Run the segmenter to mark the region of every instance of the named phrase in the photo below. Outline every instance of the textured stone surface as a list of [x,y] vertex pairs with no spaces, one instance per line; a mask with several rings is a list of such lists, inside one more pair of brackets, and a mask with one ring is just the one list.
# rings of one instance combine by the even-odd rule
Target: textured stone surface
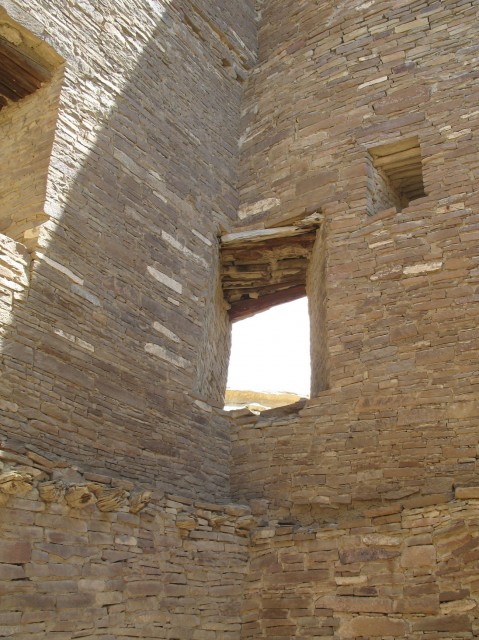
[[405,550],[401,560],[402,567],[412,568],[417,567],[427,567],[435,564],[436,560],[436,552],[434,547],[430,545],[423,545],[419,546],[412,546]]
[[[31,545],[27,542],[18,542],[5,540],[7,541],[0,541],[0,562],[13,565],[16,564],[25,564],[31,559]],[[7,572],[7,578],[10,577]]]
[[455,490],[455,494],[456,498],[461,499],[479,499],[479,487],[457,487]]
[[[0,35],[11,37],[14,21],[65,61],[65,69],[28,98],[0,112],[3,163],[0,226],[0,308],[2,377],[0,387],[0,474],[13,470],[32,476],[32,489],[20,497],[0,491],[0,635],[16,640],[146,638],[198,640],[277,638],[478,638],[478,600],[478,301],[477,4],[470,0],[394,2],[368,1],[269,0],[255,3],[263,18],[257,27],[253,1],[109,0],[2,0]],[[321,221],[307,276],[312,325],[312,398],[303,408],[230,418],[221,411],[229,346],[230,323],[221,290],[218,237],[234,229],[277,227],[313,214]],[[408,200],[396,190],[404,175],[394,173],[404,159],[405,174],[424,184],[425,196]],[[414,155],[381,161],[385,145],[400,154],[405,141],[414,139]],[[131,496],[151,493],[151,502],[133,514]],[[41,221],[39,237],[31,228]]]
[[350,621],[340,628],[341,637],[348,638],[355,638],[363,636],[380,637],[384,638],[390,636],[395,638],[406,636],[406,625],[402,620],[374,617],[357,617]]
[[32,634],[39,638],[61,637],[72,638],[77,634],[103,635],[102,630],[108,629],[108,637],[124,637],[131,633],[138,637],[152,638],[187,637],[202,630],[211,638],[238,638],[241,621],[241,604],[248,559],[248,534],[238,515],[252,514],[246,505],[195,503],[191,500],[154,491],[149,504],[138,514],[129,513],[128,504],[116,505],[115,510],[103,511],[98,503],[72,509],[59,493],[53,501],[45,502],[38,497],[38,483],[49,476],[67,482],[73,477],[80,478],[101,496],[118,488],[117,484],[88,483],[89,476],[80,476],[77,470],[63,468],[37,473],[38,482],[24,498],[13,497],[0,510],[0,630],[7,619],[11,620],[7,636],[22,640]]
[[[450,502],[444,505],[403,510],[396,521],[388,522],[384,516],[361,514],[333,525],[285,526],[267,527],[268,536],[254,535],[251,548],[249,577],[244,606],[243,638],[276,638],[287,632],[287,637],[327,637],[344,638],[367,637],[406,637],[419,640],[432,631],[446,633],[458,632],[470,639],[476,624],[474,610],[477,606],[476,568],[479,557],[477,553],[478,540],[474,530],[476,519],[474,501],[459,503]],[[374,551],[371,555],[363,551],[368,547]],[[354,562],[343,563],[346,557]],[[450,591],[446,585],[455,585]]]
[[2,143],[0,149],[3,160],[2,179],[0,189],[0,231],[15,240],[24,243],[30,248],[34,247],[39,231],[38,227],[46,218],[44,208],[49,164],[57,119],[58,102],[63,76],[60,66],[50,82],[19,102],[1,110],[0,115],[0,127],[2,131]]
[[[7,349],[2,351],[1,433],[26,442],[45,454],[57,454],[102,473],[106,468],[135,480],[158,481],[171,490],[213,499],[228,493],[228,424],[210,405],[222,405],[228,358],[229,324],[219,288],[217,235],[235,219],[238,206],[237,182],[240,105],[245,69],[253,64],[257,39],[253,2],[229,3],[142,0],[86,3],[9,0],[4,4],[9,20],[30,31],[65,59],[65,72],[22,101],[1,110],[2,155],[7,161],[2,172],[0,230],[18,240],[22,232],[3,220],[36,217],[44,222],[34,248],[28,296],[17,296],[11,315],[1,317]],[[58,114],[54,107],[62,86]],[[10,284],[14,276],[0,273]]]

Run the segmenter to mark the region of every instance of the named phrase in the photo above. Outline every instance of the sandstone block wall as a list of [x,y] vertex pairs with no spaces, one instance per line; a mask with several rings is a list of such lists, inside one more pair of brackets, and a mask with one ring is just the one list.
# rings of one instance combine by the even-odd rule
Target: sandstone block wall
[[340,393],[323,393],[297,414],[283,417],[244,417],[234,426],[232,485],[233,493],[238,500],[264,498],[270,501],[270,513],[279,518],[291,518],[307,524],[317,521],[334,523],[346,513],[368,505],[388,505],[392,503],[417,507],[429,504],[441,504],[450,500],[455,485],[478,485],[476,424],[478,417],[477,403],[471,399],[431,401],[426,393],[413,396],[390,396],[352,400]]
[[[0,265],[1,384],[0,394],[0,636],[18,640],[90,638],[158,638],[208,640],[239,637],[249,529],[256,523],[248,507],[229,503],[229,423],[212,405],[221,404],[228,357],[229,324],[219,285],[217,235],[234,221],[238,205],[237,182],[240,103],[244,77],[256,54],[255,14],[252,3],[174,2],[29,2],[5,0],[0,10],[0,36],[9,27],[27,30],[39,50],[47,42],[65,62],[64,72],[20,102],[0,112],[2,149]],[[139,512],[134,505],[151,491],[151,501]],[[29,233],[41,221],[40,233]]]
[[[475,181],[477,134],[475,43],[477,39],[477,5],[472,2],[302,2],[271,2],[263,6],[259,61],[247,87],[243,114],[241,219],[247,225],[274,226],[320,210],[324,219],[321,232],[322,257],[311,262],[308,278],[312,335],[313,397],[302,410],[240,417],[233,426],[232,490],[237,500],[267,500],[272,527],[253,533],[249,593],[245,606],[244,637],[422,638],[471,638],[477,635],[477,597],[469,569],[475,561],[475,534],[462,528],[473,521],[474,506],[454,501],[459,486],[479,486],[477,460],[477,239],[478,207]],[[407,203],[374,165],[374,148],[419,139],[420,162],[405,160],[413,191],[423,184],[425,193]],[[327,367],[328,386],[318,386],[323,367]]]
[[1,84],[2,106],[0,113],[2,176],[0,187],[0,232],[26,245],[30,251],[34,248],[41,225],[47,218],[44,211],[48,172],[58,113],[59,96],[63,79],[63,59],[47,43],[10,18],[4,8],[0,5],[0,42],[2,61],[2,80]]
[[[477,371],[478,207],[477,192],[477,5],[469,0],[316,2],[312,0],[263,1],[257,66],[254,2],[228,3],[144,0],[101,2],[2,0],[9,19],[50,45],[65,62],[54,139],[42,140],[41,177],[34,194],[45,217],[39,235],[20,245],[10,227],[2,225],[0,268],[1,365],[0,406],[0,634],[15,640],[153,638],[208,640],[223,638],[472,638],[477,636]],[[306,281],[312,318],[313,398],[301,409],[231,419],[219,410],[228,355],[229,323],[219,287],[218,235],[235,225],[273,226],[318,212],[322,221]],[[406,203],[372,161],[377,146],[418,139],[421,165],[412,178],[424,185],[424,196]],[[26,139],[11,126],[3,146],[9,152]],[[139,512],[134,505],[148,491],[152,500]],[[13,210],[13,192],[6,188],[6,209]],[[17,156],[21,170],[30,171],[24,153]]]
[[[154,482],[184,494],[215,498],[228,496],[228,425],[208,405],[220,404],[227,365],[229,330],[225,307],[217,292],[217,234],[236,217],[240,101],[244,77],[255,56],[255,15],[252,3],[227,4],[150,1],[91,3],[8,0],[2,4],[10,20],[28,30],[40,42],[46,41],[66,61],[52,152],[42,141],[40,155],[34,157],[22,141],[32,144],[41,131],[53,136],[50,109],[43,110],[40,120],[23,121],[20,133],[8,125],[2,135],[8,169],[47,191],[35,188],[35,206],[48,216],[33,249],[27,295],[16,301],[2,332],[2,434],[50,455],[57,455],[99,471]],[[7,171],[3,204],[8,210],[30,204],[29,190],[19,179],[12,188]],[[48,85],[14,107],[18,112],[43,98]],[[41,186],[30,163],[44,172]]]
[[441,506],[400,510],[397,506],[369,511],[338,526],[321,526],[302,528],[285,525],[264,527],[256,530],[252,538],[251,561],[244,607],[243,638],[409,638],[415,640],[430,638],[475,638],[478,632],[477,611],[478,596],[477,567],[477,526],[476,501],[460,501]]
[[[477,30],[477,7],[472,2],[430,3],[345,3],[341,11],[332,3],[269,3],[264,10],[265,21],[260,35],[262,54],[247,89],[243,123],[242,174],[243,212],[259,211],[268,224],[322,209],[327,219],[327,316],[331,385],[340,387],[376,384],[375,378],[393,379],[402,359],[387,333],[400,324],[419,323],[417,350],[427,352],[418,357],[420,370],[442,370],[442,356],[462,371],[463,353],[454,336],[474,328],[475,263],[465,257],[474,250],[476,145],[475,70],[471,57]],[[415,137],[419,138],[426,197],[413,201],[399,215],[374,227],[369,226],[370,192],[374,187],[369,150],[380,144]],[[388,278],[389,299],[374,280]],[[368,246],[358,243],[358,236],[370,230]],[[382,229],[390,224],[394,238]],[[258,216],[251,215],[246,220],[252,223]],[[313,332],[319,321],[313,318]],[[442,286],[448,286],[447,298]]]
[[[237,495],[265,493],[291,506],[300,495],[313,500],[314,492],[357,496],[369,494],[380,500],[390,491],[430,492],[426,485],[439,477],[449,487],[459,478],[477,479],[476,444],[471,435],[477,397],[477,195],[475,188],[477,113],[474,109],[476,69],[472,61],[477,29],[477,6],[472,2],[341,3],[269,2],[263,9],[263,25],[260,31],[260,59],[246,90],[242,155],[242,210],[246,224],[272,224],[322,210],[323,271],[311,264],[308,291],[312,308],[313,372],[327,362],[330,393],[322,391],[303,413],[284,424],[266,419],[250,430],[242,425],[235,428],[236,454],[233,470]],[[379,146],[418,138],[425,195],[406,204],[384,199],[385,181],[377,194],[377,208],[371,208],[371,192],[379,188],[370,155]]]
[[[341,231],[342,248],[335,251],[329,243],[325,282],[330,277],[329,295],[344,300],[336,309],[328,298],[325,314],[330,328],[329,338],[331,390],[318,394],[301,413],[285,419],[270,417],[248,419],[234,427],[233,480],[235,494],[243,497],[264,495],[283,508],[303,511],[315,503],[351,505],[355,500],[380,502],[394,497],[448,495],[456,482],[477,483],[477,372],[478,346],[476,338],[477,284],[475,227],[477,218],[476,194],[471,194],[466,198],[449,197],[438,202],[432,211],[429,202],[409,206],[399,214],[392,208]],[[338,381],[338,371],[344,371],[348,378]],[[314,342],[313,355],[322,343]],[[318,322],[315,335],[320,335],[321,326]],[[330,227],[342,226],[333,219]],[[325,299],[318,295],[313,305]],[[332,326],[339,331],[333,337]]]
[[[57,467],[34,453],[3,448],[0,455],[0,636],[18,640],[90,638],[116,639],[121,638],[168,638],[204,640],[239,638],[243,584],[247,567],[248,531],[255,522],[248,507],[197,502],[152,489],[149,503],[136,514],[134,498],[142,488],[127,482],[112,481],[105,475],[82,473],[64,464]],[[5,477],[13,471],[31,479],[23,490],[6,493]],[[73,493],[79,489],[90,496],[84,504],[72,501]]]
[[3,109],[0,113],[0,128],[2,132],[2,143],[1,152],[3,160],[2,179],[0,198],[1,205],[0,226],[4,234],[32,248],[38,234],[37,228],[46,218],[43,208],[45,203],[48,170],[57,118],[58,98],[62,82],[61,69],[49,83],[18,103]]

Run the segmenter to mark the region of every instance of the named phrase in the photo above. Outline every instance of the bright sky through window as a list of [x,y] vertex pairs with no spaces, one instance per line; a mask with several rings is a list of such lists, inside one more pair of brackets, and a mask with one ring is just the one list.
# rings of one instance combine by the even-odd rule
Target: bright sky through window
[[227,385],[229,389],[271,392],[293,392],[303,396],[309,396],[310,388],[310,338],[308,308],[308,302],[306,297],[292,302],[276,306],[269,310],[233,324],[232,347]]

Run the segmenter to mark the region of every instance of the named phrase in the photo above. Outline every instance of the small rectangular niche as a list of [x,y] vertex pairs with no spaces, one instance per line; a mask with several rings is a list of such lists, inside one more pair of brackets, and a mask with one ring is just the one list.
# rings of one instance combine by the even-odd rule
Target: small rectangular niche
[[417,136],[381,145],[369,149],[370,165],[371,169],[368,193],[369,207],[369,214],[374,215],[389,208],[394,207],[399,211],[408,206],[413,201],[426,195],[423,181],[422,162],[419,139]]

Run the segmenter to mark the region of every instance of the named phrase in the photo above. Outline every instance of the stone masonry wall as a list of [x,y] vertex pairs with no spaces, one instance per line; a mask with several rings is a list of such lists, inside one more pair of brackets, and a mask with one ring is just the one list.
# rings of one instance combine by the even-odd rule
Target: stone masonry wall
[[[267,501],[271,526],[254,532],[242,637],[247,638],[472,638],[477,635],[475,503],[457,502],[464,485],[469,498],[477,496],[479,481],[477,438],[478,377],[477,306],[478,279],[477,118],[477,4],[469,1],[358,2],[271,1],[263,5],[259,63],[251,75],[243,111],[241,217],[245,225],[272,226],[321,211],[324,271],[312,260],[308,280],[311,313],[313,372],[327,365],[329,388],[318,387],[315,373],[311,400],[302,408],[238,417],[233,421],[232,490],[236,500]],[[370,148],[419,137],[425,195],[406,204],[395,199],[372,169]]]
[[[262,13],[257,67],[254,3],[172,0],[86,1],[0,0],[10,19],[53,47],[66,62],[42,208],[47,219],[29,247],[1,235],[0,298],[2,384],[0,388],[0,635],[18,640],[128,639],[353,638],[471,639],[477,636],[478,367],[477,298],[478,285],[477,106],[477,4],[471,0],[355,1],[275,0],[257,3]],[[229,323],[218,286],[218,235],[237,223],[273,225],[319,211],[323,219],[307,283],[312,318],[313,396],[303,407],[230,418],[218,408],[227,364]],[[375,186],[369,149],[405,138],[419,138],[425,194],[398,212],[383,189],[379,207],[370,207]]]
[[372,180],[370,180],[369,197],[370,201],[368,207],[370,214],[377,214],[392,208],[398,210],[402,210],[402,204],[400,198],[395,194],[390,182],[384,172],[375,168],[372,161],[369,166],[370,173],[372,174]]
[[[262,62],[255,70],[248,88],[244,123],[246,130],[243,140],[243,211],[249,211],[261,202],[269,204],[268,223],[320,207],[329,212],[332,221],[329,253],[333,256],[330,272],[329,309],[340,314],[339,320],[331,317],[330,350],[337,362],[331,368],[337,384],[351,384],[350,373],[359,365],[353,349],[345,345],[370,328],[359,304],[346,302],[366,274],[366,254],[356,246],[349,246],[349,234],[365,224],[368,177],[368,148],[379,143],[419,134],[427,199],[412,202],[409,208],[416,221],[440,202],[447,207],[447,198],[474,191],[476,115],[473,108],[475,84],[474,45],[476,33],[476,6],[470,2],[450,2],[446,6],[433,2],[391,3],[349,3],[342,14],[333,3],[298,2],[266,5],[265,24],[261,32]],[[433,231],[436,220],[431,212],[430,224]],[[274,12],[276,19],[272,20],[267,11]],[[275,77],[275,83],[267,82],[267,77]]]
[[378,638],[385,639],[407,638],[413,640],[475,638],[479,632],[477,614],[479,594],[477,576],[478,565],[477,500],[465,500],[439,506],[401,510],[396,504],[388,508],[370,510],[339,525],[304,527],[275,524],[255,530],[252,537],[251,561],[245,600],[242,638]]
[[[451,367],[451,384],[461,384],[464,366],[474,375],[457,343],[460,333],[474,330],[476,272],[474,259],[476,215],[475,192],[477,119],[474,50],[477,35],[476,4],[471,2],[347,3],[320,3],[305,0],[292,3],[269,2],[264,9],[264,25],[260,33],[261,59],[247,88],[242,153],[242,213],[260,211],[266,225],[321,209],[328,219],[326,283],[331,386],[361,388],[382,377],[385,385],[394,377],[401,357],[389,331],[416,323],[419,369],[439,377],[446,361]],[[426,197],[414,201],[398,215],[372,229],[368,216],[368,201],[372,180],[368,149],[378,144],[418,135],[420,141]],[[370,233],[367,247],[358,237]],[[375,278],[391,280],[377,288]],[[257,218],[251,215],[244,220],[252,222]],[[408,375],[413,386],[417,379]]]
[[[154,483],[185,495],[225,499],[228,494],[228,423],[209,406],[220,402],[219,392],[227,365],[229,330],[226,312],[209,275],[217,269],[217,234],[235,219],[237,208],[237,146],[243,78],[255,55],[255,16],[253,3],[227,3],[142,0],[86,3],[6,0],[2,4],[9,17],[42,41],[46,40],[66,62],[43,211],[48,216],[34,249],[28,295],[17,301],[2,334],[2,434],[48,455],[56,455],[98,471]],[[213,335],[218,336],[218,357],[208,360],[213,370],[204,375],[199,361]],[[30,171],[19,153],[14,158],[24,176]],[[7,150],[21,142],[9,139]],[[15,393],[16,405],[8,404]]]
[[[5,219],[43,222],[39,236],[5,223],[0,238],[0,356],[3,376],[0,386],[0,636],[17,640],[153,638],[208,640],[240,637],[242,593],[248,564],[248,531],[256,522],[247,506],[229,503],[229,423],[215,406],[221,403],[229,349],[229,322],[218,284],[218,234],[235,220],[238,203],[237,180],[240,102],[246,70],[254,62],[256,25],[253,4],[140,0],[124,2],[52,2],[4,0],[0,9],[0,33],[4,21],[29,30],[41,48],[46,40],[65,60],[64,75],[0,114]],[[56,102],[61,89],[58,113],[48,105]]]
[[320,394],[297,414],[284,419],[271,417],[246,419],[234,429],[233,484],[238,496],[265,496],[287,509],[303,510],[315,502],[349,504],[359,500],[386,501],[398,496],[425,499],[432,494],[449,494],[455,482],[478,482],[476,423],[478,415],[477,393],[476,284],[475,195],[470,195],[470,206],[446,200],[439,203],[431,215],[427,203],[406,209],[399,215],[393,209],[371,218],[342,237],[348,239],[348,248],[334,254],[329,246],[329,268],[339,280],[341,270],[357,269],[365,275],[354,279],[354,289],[348,285],[349,301],[337,310],[328,305],[327,315],[338,326],[364,320],[364,327],[357,327],[355,334],[338,335],[331,361],[338,365],[340,358],[336,353],[341,349],[344,371],[353,373],[353,359],[368,373],[351,377],[345,385]]
[[427,393],[411,396],[393,395],[352,399],[341,393],[324,392],[298,413],[282,417],[264,415],[245,417],[236,421],[233,437],[232,491],[238,501],[262,498],[270,500],[270,514],[280,518],[293,518],[302,523],[336,522],[339,511],[353,511],[366,505],[387,505],[394,502],[413,507],[449,502],[456,485],[478,485],[476,424],[479,414],[478,406],[472,396],[454,400],[446,398],[432,402]]
[[[31,256],[23,245],[0,233],[0,326],[7,326],[11,320],[16,306],[27,294],[30,278]],[[18,402],[21,402],[21,395],[14,397],[12,393],[9,397],[3,397],[0,401],[0,407],[2,411],[18,411]],[[2,344],[2,350],[6,346]]]
[[329,360],[327,330],[327,312],[326,270],[328,247],[326,242],[327,232],[327,224],[323,224],[317,232],[310,263],[307,270],[306,287],[306,292],[308,296],[308,306],[311,322],[310,331],[311,377],[310,394],[314,396],[329,388],[330,381],[329,370]]
[[[65,465],[56,466],[35,454],[3,447],[0,460],[0,636],[20,640],[88,638],[110,640],[122,638],[215,640],[239,638],[243,586],[247,565],[248,531],[255,522],[248,508],[240,505],[201,503],[153,490],[144,508],[136,513],[135,496],[146,496],[142,488],[131,483],[114,481],[103,475],[83,473]],[[14,485],[6,480],[13,472],[24,478]],[[73,502],[79,491],[83,500]]]
[[[348,496],[366,491],[381,501],[389,491],[427,492],[425,477],[434,484],[439,477],[450,488],[457,477],[477,482],[476,444],[471,434],[477,400],[477,289],[478,285],[477,244],[478,204],[475,186],[477,125],[475,47],[477,36],[477,6],[472,2],[320,3],[305,0],[287,3],[270,2],[264,6],[260,42],[260,59],[246,91],[242,156],[242,215],[247,223],[273,224],[320,210],[324,214],[323,237],[326,264],[323,280],[312,270],[308,292],[314,309],[318,299],[325,300],[326,348],[328,355],[330,393],[322,391],[297,418],[290,417],[287,428],[273,418],[258,422],[258,427],[235,428],[234,480],[236,495],[265,495],[292,505],[301,493],[308,500],[326,484],[328,496],[338,490]],[[399,212],[392,207],[370,217],[369,200],[372,181],[369,149],[383,143],[419,137],[426,197],[413,200]],[[313,316],[312,336],[320,330]],[[315,343],[312,358],[321,358]]]

